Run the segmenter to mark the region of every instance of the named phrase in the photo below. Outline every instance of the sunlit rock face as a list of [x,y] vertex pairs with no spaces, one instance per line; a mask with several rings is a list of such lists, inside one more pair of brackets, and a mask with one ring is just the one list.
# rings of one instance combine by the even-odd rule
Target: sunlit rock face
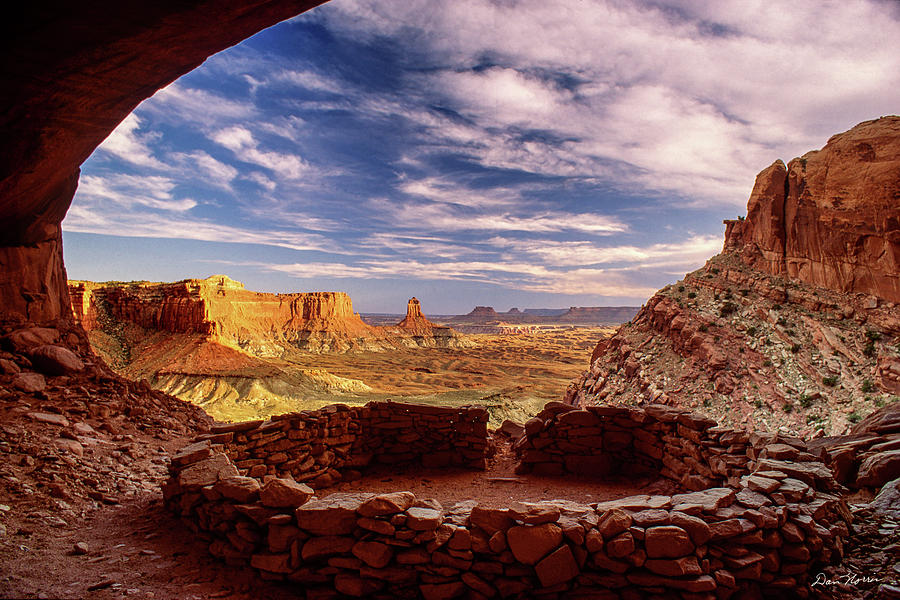
[[900,117],[893,116],[865,122],[844,133],[833,136],[823,148],[794,159],[786,166],[779,160],[759,174],[749,200],[746,219],[727,222],[725,249],[738,251],[746,264],[767,274],[780,275],[836,291],[869,293],[894,302],[900,302]]
[[287,345],[314,351],[341,351],[374,343],[384,337],[383,333],[363,322],[353,310],[351,298],[343,292],[323,292],[275,294],[246,290],[243,284],[221,274],[204,279],[190,279],[174,283],[99,284],[90,282],[72,282],[70,286],[75,317],[88,332],[100,329],[113,330],[126,324],[135,325],[144,330],[177,334],[200,334],[223,345],[248,351],[255,355],[268,356],[280,355]]
[[250,0],[242,2],[207,0],[189,3],[167,0],[157,2],[127,3],[102,0],[89,3],[32,3],[17,7],[16,16],[4,30],[0,47],[0,127],[0,322],[71,320],[62,253],[60,225],[74,196],[81,163],[142,100],[201,64],[208,56],[231,46],[265,28],[320,4],[322,0]]
[[862,123],[847,132],[833,136],[825,147],[784,164],[779,160],[758,175],[745,218],[727,222],[724,251],[681,280],[656,292],[632,321],[595,347],[589,370],[570,386],[565,399],[577,405],[663,403],[697,409],[725,424],[767,431],[785,427],[801,435],[842,434],[854,423],[890,400],[900,387],[900,360],[896,347],[900,323],[900,117],[892,116]]

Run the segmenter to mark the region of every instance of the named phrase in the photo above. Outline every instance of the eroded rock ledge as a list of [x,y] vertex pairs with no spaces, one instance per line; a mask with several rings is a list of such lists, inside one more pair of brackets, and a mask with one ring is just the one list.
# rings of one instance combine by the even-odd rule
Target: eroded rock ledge
[[[316,499],[305,484],[273,476],[286,461],[274,444],[311,431],[292,427],[299,417],[225,427],[173,457],[165,501],[199,535],[210,541],[210,551],[230,564],[250,564],[264,578],[293,582],[307,598],[358,597],[409,598],[525,598],[628,598],[652,595],[677,598],[732,598],[744,593],[769,598],[808,597],[810,577],[827,563],[840,561],[850,518],[845,505],[833,492],[839,488],[828,471],[797,439],[747,434],[717,427],[710,420],[666,407],[577,409],[553,402],[529,427],[519,445],[525,451],[526,464],[569,464],[567,456],[589,458],[575,461],[582,473],[595,455],[608,456],[609,465],[641,464],[684,487],[698,487],[710,481],[719,487],[673,495],[639,496],[591,505],[555,500],[536,503],[515,502],[507,509],[485,508],[464,500],[448,507],[403,491],[387,494],[336,493]],[[323,454],[351,442],[343,437],[353,429],[365,430],[344,408],[332,408],[304,415],[322,434],[309,437]],[[412,430],[407,422],[398,426],[395,449],[402,448],[399,436],[413,433],[423,439],[439,439],[427,430],[431,424],[445,432],[464,420],[454,409],[433,409],[431,416]],[[538,445],[551,460],[528,461]],[[409,451],[396,454],[411,461],[431,454]],[[680,465],[663,462],[675,451]],[[253,466],[244,458],[232,459],[253,452]]]

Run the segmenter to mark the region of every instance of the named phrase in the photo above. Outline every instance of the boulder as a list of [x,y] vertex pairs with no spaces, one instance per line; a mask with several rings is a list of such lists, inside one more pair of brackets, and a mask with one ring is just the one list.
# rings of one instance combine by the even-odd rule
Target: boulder
[[356,526],[358,508],[374,494],[354,493],[335,493],[322,499],[310,501],[296,509],[295,518],[299,527],[314,535],[321,536],[333,536],[346,535],[352,533]]
[[292,508],[302,506],[315,494],[314,490],[305,484],[296,482],[292,480],[279,478],[274,478],[266,482],[259,491],[261,503],[265,506],[276,508],[288,507]]
[[368,500],[361,505],[358,512],[361,516],[370,518],[389,515],[404,512],[413,505],[416,499],[413,493],[406,491],[384,494],[380,494]]
[[29,353],[29,357],[34,367],[43,373],[54,376],[65,375],[78,372],[84,369],[84,363],[75,353],[68,349],[60,346],[52,345],[42,345],[32,349]]
[[420,507],[412,507],[406,510],[407,517],[406,526],[417,531],[423,531],[432,530],[436,528],[440,525],[442,516],[440,511],[432,508]]
[[364,562],[371,567],[379,569],[385,567],[390,563],[393,553],[390,546],[380,542],[374,541],[359,541],[352,547],[352,554]]
[[887,482],[900,477],[900,450],[894,450],[892,451],[875,453],[868,457],[861,463],[856,481],[857,487],[867,487],[880,488]]
[[330,535],[320,535],[322,536],[312,537],[303,544],[301,555],[303,561],[314,561],[331,556],[345,554],[349,554],[356,542],[354,538]]
[[46,388],[46,382],[43,376],[38,373],[30,372],[20,372],[14,376],[11,383],[14,388],[26,393],[34,393],[42,391]]
[[223,454],[216,454],[188,466],[181,471],[178,476],[178,482],[182,489],[186,490],[215,484],[219,479],[239,475],[238,471],[227,456]]
[[507,533],[507,543],[513,554],[519,562],[529,565],[534,565],[562,543],[563,536],[562,529],[553,523],[546,523],[541,525],[531,526],[513,526]]
[[543,587],[550,587],[568,582],[578,576],[580,571],[571,549],[568,545],[563,545],[540,561],[535,567],[535,571]]
[[675,558],[685,556],[692,553],[695,547],[687,532],[679,526],[657,526],[646,529],[644,543],[648,558]]
[[242,503],[247,503],[253,501],[259,496],[260,486],[258,480],[248,477],[236,475],[221,478],[214,486],[213,489],[224,497]]

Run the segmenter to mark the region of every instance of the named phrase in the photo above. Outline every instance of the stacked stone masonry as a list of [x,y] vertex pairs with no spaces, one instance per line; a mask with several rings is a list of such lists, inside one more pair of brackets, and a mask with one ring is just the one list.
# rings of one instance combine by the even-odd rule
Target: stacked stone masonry
[[259,478],[268,475],[291,478],[300,482],[307,482],[315,488],[327,487],[339,481],[357,479],[362,469],[373,464],[389,464],[418,462],[427,467],[452,466],[485,469],[485,454],[488,443],[487,411],[480,407],[447,408],[396,402],[371,402],[361,408],[337,404],[319,410],[277,415],[266,421],[253,421],[213,426],[210,434],[202,435],[200,440],[220,444],[242,474]]
[[[525,469],[552,473],[598,469],[597,474],[614,472],[623,465],[660,473],[689,489],[710,481],[712,488],[672,495],[638,496],[592,505],[555,500],[534,503],[514,502],[506,509],[488,508],[466,499],[448,507],[405,491],[388,494],[336,493],[315,499],[313,489],[270,472],[260,478],[242,476],[229,456],[235,449],[206,438],[173,457],[170,479],[164,490],[167,504],[210,545],[210,552],[232,565],[250,564],[265,579],[283,580],[307,598],[585,598],[600,599],[661,598],[699,599],[808,597],[811,579],[823,565],[841,560],[850,517],[828,469],[794,439],[743,433],[717,427],[709,420],[665,407],[576,409],[552,402],[529,427],[520,444]],[[337,409],[319,416],[347,414],[349,409]],[[582,461],[566,461],[566,455],[587,457]]]

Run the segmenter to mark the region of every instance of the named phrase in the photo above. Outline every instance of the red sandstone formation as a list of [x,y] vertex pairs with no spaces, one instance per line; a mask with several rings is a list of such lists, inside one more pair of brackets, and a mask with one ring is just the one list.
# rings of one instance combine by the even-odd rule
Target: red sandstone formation
[[399,339],[404,340],[404,345],[412,345],[438,347],[465,347],[472,344],[464,338],[460,336],[450,327],[436,325],[428,320],[422,312],[419,300],[413,296],[408,302],[407,313],[404,319],[393,328],[399,333]]
[[699,408],[725,423],[772,430],[784,425],[799,433],[843,433],[856,420],[885,403],[900,389],[900,309],[895,304],[900,292],[900,117],[888,117],[860,124],[848,132],[834,136],[823,149],[790,162],[787,168],[779,161],[759,175],[749,201],[747,218],[727,222],[725,249],[699,270],[654,295],[633,320],[594,348],[590,370],[569,388],[566,399],[577,404],[660,402]]
[[218,275],[202,280],[191,279],[171,284],[152,284],[146,283],[105,285],[88,282],[72,282],[71,292],[75,317],[89,331],[97,329],[100,319],[118,323],[128,322],[149,331],[205,335],[212,341],[265,356],[280,355],[287,345],[314,351],[351,349],[381,337],[376,329],[366,324],[353,312],[351,300],[344,292],[325,292],[282,294],[259,293],[246,290],[242,284],[225,276]]
[[900,117],[892,116],[862,123],[847,132],[833,136],[823,148],[794,159],[786,166],[779,160],[758,175],[748,203],[746,219],[727,221],[725,249],[739,252],[747,264],[763,272],[846,293],[868,293],[893,302],[900,302]]

